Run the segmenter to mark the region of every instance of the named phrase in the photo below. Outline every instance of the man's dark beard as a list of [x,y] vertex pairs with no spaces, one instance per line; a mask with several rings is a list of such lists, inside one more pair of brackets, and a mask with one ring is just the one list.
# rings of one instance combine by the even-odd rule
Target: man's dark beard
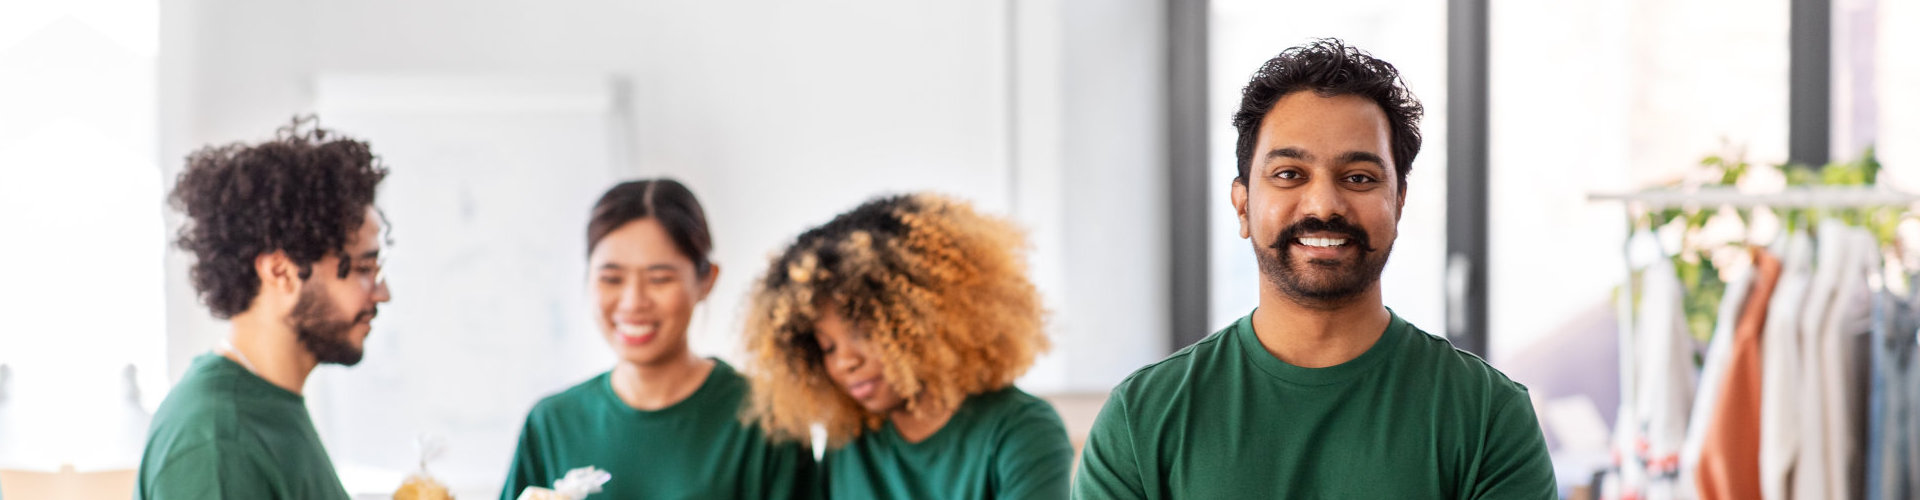
[[299,340],[318,362],[352,366],[362,359],[365,350],[354,346],[349,338],[350,332],[360,321],[372,318],[376,313],[370,309],[362,312],[349,320],[337,320],[338,312],[332,303],[317,286],[309,286],[302,293],[288,319]]
[[[1363,292],[1378,281],[1391,250],[1391,242],[1383,249],[1374,249],[1366,231],[1338,217],[1325,220],[1309,217],[1285,228],[1275,240],[1264,248],[1255,243],[1255,253],[1263,275],[1281,292],[1301,303],[1309,305],[1332,306]],[[1307,270],[1298,269],[1290,248],[1305,233],[1337,233],[1345,236],[1347,245],[1357,248],[1359,254],[1351,260],[1325,259],[1310,259],[1303,263]]]

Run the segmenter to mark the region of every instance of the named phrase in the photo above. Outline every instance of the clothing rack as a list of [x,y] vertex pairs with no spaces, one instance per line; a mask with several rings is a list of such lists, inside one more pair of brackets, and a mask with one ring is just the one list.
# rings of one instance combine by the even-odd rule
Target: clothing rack
[[[1912,341],[1899,348],[1884,339],[1913,333],[1916,313],[1909,309],[1893,310],[1912,296],[1904,292],[1888,295],[1884,284],[1875,284],[1865,299],[1872,302],[1871,326],[1868,332],[1843,332],[1832,326],[1840,323],[1822,319],[1822,337],[1809,337],[1795,331],[1804,327],[1798,316],[1786,315],[1786,331],[1776,331],[1769,324],[1764,337],[1745,337],[1747,344],[1738,344],[1733,328],[1715,324],[1715,341],[1700,353],[1686,346],[1684,323],[1663,330],[1658,321],[1638,323],[1629,301],[1620,301],[1622,383],[1621,416],[1614,426],[1615,467],[1595,475],[1595,491],[1658,496],[1709,490],[1741,497],[1765,491],[1828,498],[1851,491],[1850,496],[1865,498],[1914,498],[1920,487],[1911,471],[1920,471],[1920,444],[1907,446],[1920,437],[1919,403],[1901,398],[1920,383],[1913,363],[1889,364],[1899,349],[1914,352]],[[1588,193],[1589,202],[1621,202],[1628,211],[1678,208],[1716,210],[1721,207],[1821,209],[1902,208],[1904,212],[1920,212],[1920,194],[1873,186],[1795,186],[1775,192],[1751,193],[1727,185],[1684,189],[1666,188],[1624,193]],[[1836,421],[1865,427],[1845,431],[1866,433],[1866,441],[1850,442],[1831,433],[1795,434],[1790,448],[1756,449],[1760,469],[1693,468],[1708,459],[1707,450],[1719,449],[1716,460],[1729,464],[1727,448],[1714,448],[1729,436],[1704,434],[1705,426],[1729,424],[1717,411],[1754,411],[1752,423],[1730,423],[1766,440],[1814,426],[1829,430]],[[1866,415],[1815,413],[1761,403],[1783,396],[1832,395],[1831,385],[1816,385],[1810,393],[1806,377],[1827,377],[1819,383],[1859,383],[1854,402]],[[1793,365],[1785,387],[1771,381],[1760,391],[1767,395],[1726,407],[1698,405],[1732,404],[1733,399],[1719,399],[1733,373],[1736,355],[1749,361],[1739,376],[1769,380],[1780,376],[1773,367]],[[1839,293],[1802,267],[1798,293],[1819,290],[1807,300],[1844,302]],[[1664,302],[1675,308],[1676,283],[1655,294],[1653,280],[1646,281],[1642,304]],[[1765,430],[1757,414],[1790,414],[1783,426],[1800,430]],[[1679,407],[1661,384],[1675,379],[1692,394]],[[1708,364],[1691,373],[1698,378],[1674,376],[1693,367],[1689,353],[1700,355]],[[1790,476],[1778,464],[1784,454],[1805,462],[1794,465]],[[1867,363],[1865,379],[1855,379],[1855,367],[1823,362]],[[1786,352],[1795,362],[1778,366],[1771,352]],[[1699,470],[1718,470],[1718,481],[1702,481]],[[1717,324],[1737,312],[1722,305],[1715,320]],[[1890,436],[1907,436],[1898,446],[1911,450],[1902,455]],[[1854,346],[1855,339],[1837,334],[1864,334],[1867,341]],[[1798,256],[1811,249],[1802,233]],[[1835,375],[1823,366],[1843,366],[1845,375]],[[1769,322],[1781,320],[1778,312],[1769,310],[1765,318]],[[1671,307],[1651,317],[1675,314]],[[1820,408],[1843,408],[1847,405],[1814,405]],[[1643,413],[1629,417],[1629,407]],[[1764,351],[1751,348],[1765,341]],[[1634,446],[1640,446],[1641,455],[1634,455]],[[1771,339],[1797,339],[1782,343]],[[1646,453],[1650,441],[1655,452]]]
[[1802,207],[1825,208],[1876,207],[1909,205],[1920,202],[1920,194],[1909,193],[1881,187],[1861,186],[1821,186],[1791,187],[1779,192],[1765,193],[1746,193],[1732,187],[1712,186],[1685,191],[1668,189],[1646,190],[1629,193],[1589,193],[1588,201],[1618,201],[1638,204],[1651,209],[1659,209],[1689,206],[1715,207],[1728,205],[1741,208],[1770,207]]

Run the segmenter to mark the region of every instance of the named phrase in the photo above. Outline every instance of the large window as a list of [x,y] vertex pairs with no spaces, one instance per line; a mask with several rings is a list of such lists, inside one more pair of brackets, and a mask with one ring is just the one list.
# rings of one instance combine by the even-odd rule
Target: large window
[[[1869,68],[1860,75],[1867,81],[1849,87],[1872,93],[1872,98],[1860,100],[1871,104],[1872,116],[1863,118],[1874,127],[1871,134],[1861,133],[1877,146],[1877,152],[1891,175],[1887,181],[1909,191],[1920,191],[1920,90],[1920,54],[1920,30],[1900,28],[1920,25],[1920,2],[1908,0],[1836,0],[1836,4],[1855,9],[1846,15],[1847,28],[1836,28],[1837,36],[1849,36],[1862,31],[1871,33],[1858,35],[1863,43],[1848,45],[1854,48],[1846,57]],[[1844,14],[1836,12],[1836,20],[1841,19]]]
[[1536,2],[1499,0],[1491,2],[1490,105],[1490,346],[1497,360],[1557,333],[1583,327],[1576,322],[1607,310],[1612,291],[1626,273],[1621,249],[1627,221],[1620,205],[1587,202],[1588,192],[1629,190],[1675,179],[1706,155],[1739,148],[1758,164],[1785,160],[1787,125],[1787,1],[1681,0],[1613,2]]

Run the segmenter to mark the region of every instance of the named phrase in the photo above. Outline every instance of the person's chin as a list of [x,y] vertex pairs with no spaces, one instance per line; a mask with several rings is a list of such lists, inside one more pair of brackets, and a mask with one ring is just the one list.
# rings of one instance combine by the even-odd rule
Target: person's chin
[[349,342],[345,347],[351,350],[336,353],[329,359],[321,361],[324,364],[332,364],[345,367],[351,367],[356,365],[365,360],[365,352],[364,345],[357,342]]
[[1330,289],[1352,280],[1348,273],[1328,270],[1311,270],[1298,274],[1300,281],[1306,288],[1317,289]]
[[871,400],[866,401],[857,401],[863,410],[872,415],[886,415],[890,413],[891,408],[881,404],[877,401]]
[[660,361],[664,356],[660,349],[653,345],[631,346],[633,345],[616,344],[616,354],[625,362],[637,365],[651,365]]
[[360,329],[350,333],[346,341],[347,347],[351,349],[350,362],[345,362],[337,363],[343,366],[353,366],[364,360],[366,348],[366,341],[370,333],[368,330]]

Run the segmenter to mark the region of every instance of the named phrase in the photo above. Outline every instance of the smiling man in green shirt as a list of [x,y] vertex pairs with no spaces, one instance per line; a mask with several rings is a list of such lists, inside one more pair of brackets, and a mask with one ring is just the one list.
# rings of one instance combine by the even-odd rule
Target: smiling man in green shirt
[[177,244],[197,257],[190,276],[202,300],[216,317],[230,320],[231,332],[218,350],[197,357],[154,414],[139,471],[135,500],[202,500],[347,499],[347,495],[314,428],[302,396],[305,381],[319,363],[350,365],[359,363],[377,306],[390,298],[380,268],[385,222],[373,205],[376,188],[386,173],[364,143],[339,137],[297,121],[269,142],[206,148],[191,155],[173,191],[172,202],[190,219]]
[[1232,325],[1131,375],[1112,391],[1086,442],[1072,494],[1076,499],[1289,498],[1551,499],[1557,497],[1551,464],[1525,389],[1479,358],[1409,324],[1383,305],[1379,277],[1395,240],[1406,193],[1406,177],[1421,142],[1417,125],[1422,110],[1391,65],[1331,38],[1283,51],[1254,74],[1236,114],[1238,175],[1230,189],[1242,237],[1252,240],[1261,275],[1259,308]]

